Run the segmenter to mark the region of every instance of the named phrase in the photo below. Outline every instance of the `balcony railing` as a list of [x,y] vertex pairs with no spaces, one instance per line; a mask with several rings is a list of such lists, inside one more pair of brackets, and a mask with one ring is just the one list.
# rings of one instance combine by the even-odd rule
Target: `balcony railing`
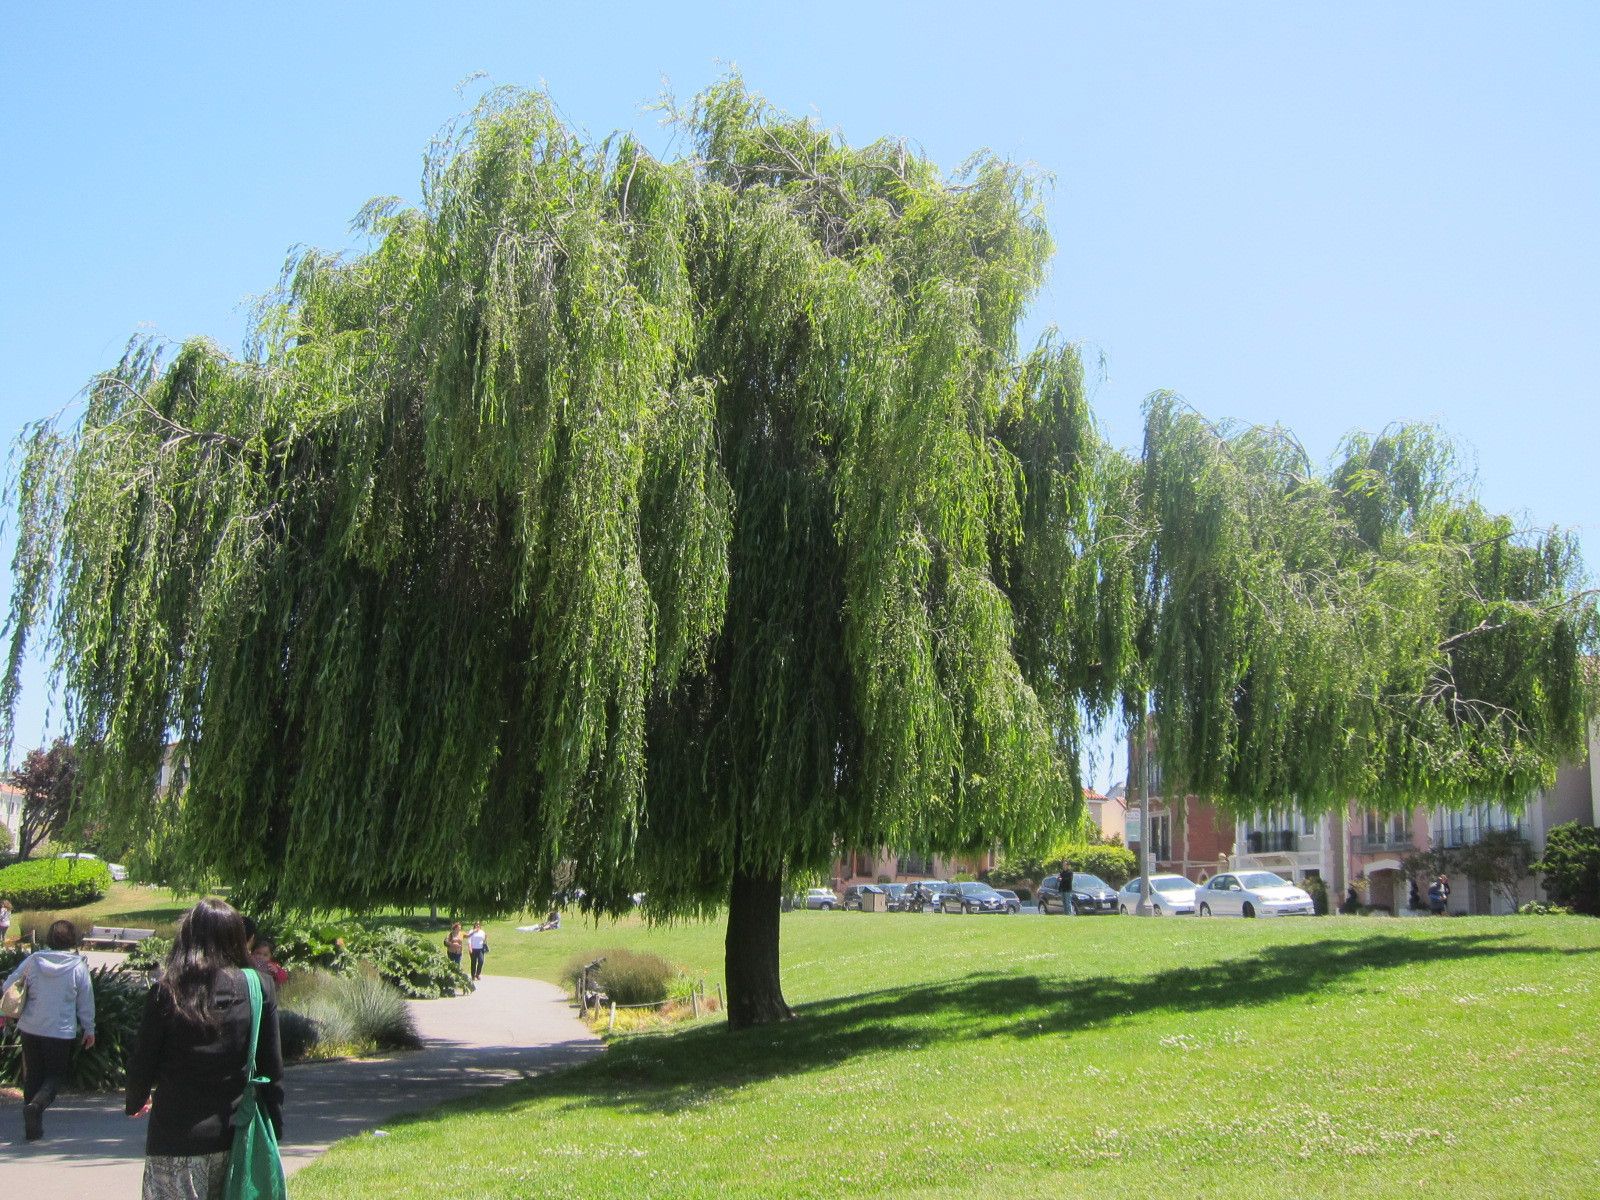
[[1529,840],[1529,829],[1523,821],[1487,825],[1471,824],[1463,826],[1436,827],[1431,831],[1434,845],[1446,848],[1458,848],[1478,843],[1486,835],[1492,833],[1512,833],[1524,840]]
[[1415,848],[1410,832],[1383,831],[1376,833],[1366,833],[1361,840],[1362,850],[1374,851],[1379,850],[1411,850]]
[[1297,850],[1298,836],[1293,830],[1265,831],[1252,830],[1246,833],[1246,843],[1248,852],[1253,854],[1293,852]]

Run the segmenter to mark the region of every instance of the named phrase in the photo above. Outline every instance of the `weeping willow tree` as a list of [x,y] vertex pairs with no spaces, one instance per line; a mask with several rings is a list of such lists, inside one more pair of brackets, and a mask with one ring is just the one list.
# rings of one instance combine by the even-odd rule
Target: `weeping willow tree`
[[1573,538],[1558,531],[1525,531],[1476,502],[1447,442],[1431,427],[1398,426],[1377,437],[1352,435],[1330,469],[1317,471],[1298,444],[1281,429],[1218,427],[1163,393],[1148,402],[1139,487],[1122,502],[1146,540],[1136,549],[1138,621],[1126,696],[1135,718],[1149,708],[1159,734],[1157,754],[1171,791],[1197,793],[1238,814],[1295,806],[1306,812],[1341,810],[1353,799],[1387,813],[1413,806],[1498,802],[1519,810],[1537,790],[1551,785],[1559,761],[1583,754],[1595,682],[1586,662],[1598,631],[1592,593],[1581,589],[1582,567]]
[[[80,421],[32,429],[21,470],[7,711],[31,630],[45,629],[92,804],[131,836],[176,840],[184,860],[263,901],[298,908],[435,900],[484,912],[542,904],[570,870],[595,912],[621,911],[641,889],[657,917],[729,907],[727,977],[734,1025],[787,1016],[778,980],[778,899],[784,877],[821,868],[841,845],[1020,846],[1076,813],[1079,728],[1113,701],[1130,610],[1096,605],[1097,579],[1126,561],[1095,537],[1092,500],[1104,469],[1072,348],[1049,342],[1022,356],[1015,331],[1051,249],[1033,176],[984,154],[950,178],[899,140],[855,147],[813,123],[785,117],[730,78],[675,113],[683,152],[657,158],[625,134],[594,143],[571,130],[542,94],[498,92],[433,147],[418,208],[374,201],[359,219],[371,250],[352,258],[300,253],[261,312],[241,357],[195,340],[169,358],[145,341],[91,385]],[[183,783],[153,805],[150,791],[170,742]]]

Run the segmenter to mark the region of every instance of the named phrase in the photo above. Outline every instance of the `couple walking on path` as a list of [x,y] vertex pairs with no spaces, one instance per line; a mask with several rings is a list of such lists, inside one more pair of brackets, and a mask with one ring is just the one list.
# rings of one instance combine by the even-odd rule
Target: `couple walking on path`
[[480,921],[474,923],[470,933],[463,935],[460,921],[453,923],[444,941],[447,956],[456,967],[460,968],[464,944],[470,954],[470,977],[475,982],[481,979],[488,946],[487,935]]

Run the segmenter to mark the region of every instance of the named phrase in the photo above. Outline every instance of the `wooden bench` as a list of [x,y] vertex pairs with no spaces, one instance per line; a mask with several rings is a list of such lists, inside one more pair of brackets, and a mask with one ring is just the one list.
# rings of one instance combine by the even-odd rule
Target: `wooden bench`
[[94,926],[81,940],[81,945],[87,948],[95,948],[119,950],[131,949],[156,932],[152,929],[126,928],[118,928]]

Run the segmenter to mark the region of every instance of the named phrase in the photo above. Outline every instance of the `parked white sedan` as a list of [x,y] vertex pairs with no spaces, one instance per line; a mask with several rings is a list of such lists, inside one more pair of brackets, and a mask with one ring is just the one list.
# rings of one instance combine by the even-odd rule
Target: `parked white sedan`
[[1308,893],[1272,872],[1259,870],[1218,874],[1195,892],[1199,916],[1240,916],[1248,918],[1314,914],[1313,901]]
[[[1153,911],[1156,916],[1189,915],[1196,911],[1196,884],[1183,876],[1174,874],[1152,874],[1150,878]],[[1118,894],[1119,914],[1137,914],[1141,893],[1141,878],[1136,876],[1125,884]]]

